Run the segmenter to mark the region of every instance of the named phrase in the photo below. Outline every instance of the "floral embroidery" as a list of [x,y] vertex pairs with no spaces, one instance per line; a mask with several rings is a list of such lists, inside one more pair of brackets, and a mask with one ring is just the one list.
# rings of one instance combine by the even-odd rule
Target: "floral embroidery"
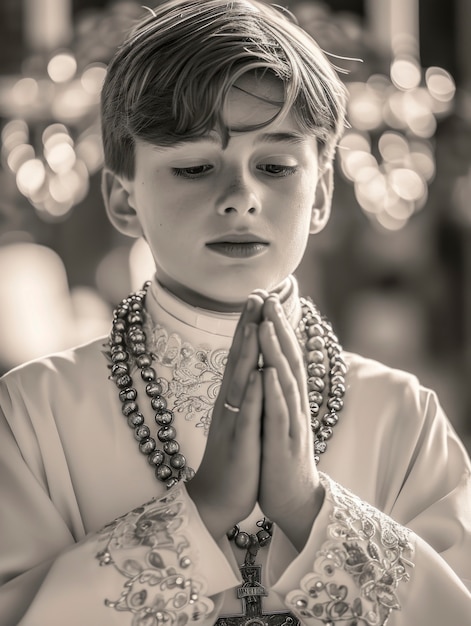
[[[214,608],[213,602],[204,596],[204,582],[193,577],[193,558],[189,550],[189,543],[183,532],[185,513],[180,489],[175,488],[158,500],[154,500],[118,518],[103,528],[99,533],[106,544],[96,555],[100,565],[112,567],[125,579],[120,597],[115,600],[105,599],[105,606],[132,614],[131,626],[159,626],[165,622],[166,626],[183,626],[189,622],[197,623],[203,621]],[[128,551],[132,549],[132,558]]]
[[328,530],[328,538],[318,552],[313,565],[313,571],[302,578],[300,588],[287,594],[287,602],[301,619],[314,618],[316,622],[331,626],[342,623],[348,626],[381,626],[385,624],[392,610],[401,610],[396,593],[399,583],[408,581],[410,577],[407,568],[412,566],[413,547],[409,537],[409,531],[331,480],[325,474],[320,473],[322,483],[326,489],[326,496],[332,500],[334,505]]
[[200,346],[197,350],[188,342],[184,342],[177,333],[169,334],[163,326],[157,325],[149,335],[152,339],[152,348],[156,361],[162,365],[172,369],[172,378],[169,382],[162,377],[158,379],[163,388],[163,394],[174,402],[173,410],[183,414],[186,420],[191,421],[197,419],[196,427],[203,428],[206,435],[209,430],[213,406],[218,394],[222,381],[224,371],[227,361],[228,353],[227,349],[212,349],[206,346]]

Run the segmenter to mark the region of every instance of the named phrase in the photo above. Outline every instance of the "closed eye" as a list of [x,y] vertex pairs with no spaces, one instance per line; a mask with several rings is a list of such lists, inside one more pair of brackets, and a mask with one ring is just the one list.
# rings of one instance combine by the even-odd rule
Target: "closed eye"
[[199,178],[205,175],[214,168],[209,164],[205,164],[188,167],[183,167],[179,168],[175,167],[171,169],[174,176],[186,178],[191,179]]
[[257,169],[261,170],[268,175],[275,177],[283,177],[295,174],[298,168],[296,166],[292,166],[276,164],[261,164],[257,165]]

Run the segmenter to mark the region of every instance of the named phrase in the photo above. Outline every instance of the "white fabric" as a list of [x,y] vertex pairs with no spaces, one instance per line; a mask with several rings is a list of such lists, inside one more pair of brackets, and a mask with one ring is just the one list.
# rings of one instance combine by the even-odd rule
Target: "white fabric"
[[[5,626],[110,625],[157,626],[156,612],[143,612],[158,595],[169,611],[170,624],[212,624],[220,613],[241,612],[235,590],[241,581],[237,566],[243,554],[226,541],[218,547],[203,525],[183,485],[167,493],[144,458],[122,413],[115,384],[106,377],[105,337],[84,346],[18,367],[0,381],[0,578],[0,624]],[[325,623],[326,598],[340,593],[332,623],[344,624],[349,611],[356,610],[366,624],[430,626],[471,623],[471,558],[471,488],[469,459],[432,392],[420,386],[415,377],[349,353],[345,409],[319,465],[327,498],[300,555],[277,528],[269,549],[260,552],[270,596],[263,601],[265,610],[292,610],[308,625]],[[189,465],[197,470],[203,454],[210,415],[211,399],[217,392],[238,315],[217,315],[188,307],[154,283],[147,298],[159,374],[167,386],[170,407],[175,409],[178,438]],[[299,319],[296,282],[290,281],[284,306],[294,326]],[[152,552],[145,540],[137,546],[135,528],[144,521],[157,530]],[[360,576],[349,566],[345,545],[354,545],[365,562]],[[137,372],[138,400],[151,428],[152,413]],[[262,513],[257,509],[242,526],[253,532]],[[403,545],[392,547],[390,537],[404,537]],[[319,585],[319,596],[313,597],[313,584]],[[405,564],[401,573],[390,564]],[[368,598],[360,585],[370,585]],[[113,527],[102,528],[122,515]],[[163,587],[156,577],[166,575]]]

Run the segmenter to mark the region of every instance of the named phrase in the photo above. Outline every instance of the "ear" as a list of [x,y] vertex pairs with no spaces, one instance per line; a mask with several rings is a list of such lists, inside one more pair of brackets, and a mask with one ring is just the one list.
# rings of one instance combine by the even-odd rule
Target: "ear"
[[320,172],[316,190],[315,199],[311,215],[311,223],[310,234],[316,234],[323,230],[329,220],[333,190],[333,171],[332,164],[328,163]]
[[102,184],[101,189],[104,202],[108,217],[115,228],[121,233],[134,238],[141,237],[143,234],[141,225],[133,204],[133,182],[115,174],[109,169],[105,168],[102,173]]

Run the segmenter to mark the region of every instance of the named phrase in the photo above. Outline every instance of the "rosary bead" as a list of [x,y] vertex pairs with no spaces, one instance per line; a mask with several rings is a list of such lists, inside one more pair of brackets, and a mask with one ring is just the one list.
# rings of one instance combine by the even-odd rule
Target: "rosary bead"
[[324,354],[322,351],[318,350],[313,350],[308,352],[307,359],[310,363],[321,364],[324,362]]
[[123,362],[119,363],[115,363],[111,368],[111,373],[113,377],[118,377],[122,375],[127,374],[129,370],[128,364]]
[[141,371],[141,375],[142,379],[146,382],[151,382],[155,380],[156,378],[156,374],[155,370],[151,367],[144,367]]
[[321,425],[319,419],[315,418],[311,420],[311,427],[314,431],[314,432],[318,431]]
[[333,378],[342,379],[335,382],[332,379],[332,388],[331,395],[337,397],[341,397],[345,395],[346,389],[344,383],[343,385],[344,380],[342,377],[338,376]]
[[129,340],[135,343],[140,343],[145,342],[146,338],[145,333],[141,330],[140,329],[128,333],[128,336]]
[[332,428],[327,426],[322,426],[317,434],[317,435],[320,440],[324,440],[328,439],[332,436],[333,432]]
[[149,438],[150,434],[150,430],[148,426],[144,424],[140,425],[135,428],[135,438],[139,441]]
[[128,387],[132,384],[132,380],[130,376],[128,374],[124,374],[118,377],[117,377],[115,381],[117,386],[121,389],[127,388]]
[[163,446],[164,451],[169,455],[173,455],[178,453],[180,449],[180,446],[178,442],[174,439],[168,441],[167,442],[166,440]]
[[146,389],[146,394],[150,397],[154,397],[160,395],[162,392],[162,385],[156,382],[151,382],[146,385],[145,391]]
[[325,384],[323,380],[321,378],[315,377],[309,377],[307,381],[309,390],[321,392],[325,388]]
[[126,387],[128,388],[121,389],[119,393],[119,395],[121,402],[125,402],[128,400],[135,400],[137,396],[137,392],[134,388],[130,387]]
[[327,351],[327,356],[331,359],[335,356],[339,355],[338,354],[337,348],[333,346],[329,345],[327,348],[326,353]]
[[316,336],[322,336],[324,333],[322,325],[318,323],[315,323],[311,325],[307,325],[306,332],[309,338]]
[[113,329],[114,331],[122,333],[123,332],[126,330],[126,323],[121,319],[116,319],[113,324]]
[[167,489],[169,489],[173,487],[179,483],[178,478],[174,477],[170,477],[166,482]]
[[144,418],[143,414],[138,411],[136,411],[128,416],[127,420],[130,427],[133,428],[140,426],[144,423]]
[[121,350],[119,350],[111,354],[111,359],[113,363],[117,363],[125,361],[129,358],[128,357],[127,353]]
[[331,427],[335,426],[338,421],[338,417],[335,413],[331,413],[325,415],[322,420],[323,424],[327,426]]
[[325,342],[323,338],[320,336],[312,336],[314,337],[310,337],[306,343],[306,346],[308,350],[323,350],[325,346]]
[[310,402],[314,402],[318,404],[318,405],[322,405],[323,401],[323,395],[317,391],[309,391],[308,396]]
[[192,480],[195,476],[195,472],[192,468],[185,466],[179,472],[179,479],[183,480],[184,482],[188,482]]
[[136,363],[140,368],[145,367],[149,367],[152,363],[152,358],[148,353],[137,356],[136,361]]
[[124,335],[121,333],[117,332],[113,332],[111,335],[111,341],[113,345],[111,349],[112,350],[116,347],[120,348],[120,345],[124,343]]
[[257,536],[258,542],[261,547],[263,547],[269,543],[271,539],[271,537],[270,533],[265,530],[261,530],[257,532]]
[[261,522],[261,524],[257,523],[258,526],[262,525],[262,528],[271,534],[272,532],[273,526],[273,522],[266,518],[264,518]]
[[148,438],[140,441],[139,446],[140,451],[144,454],[147,455],[151,453],[155,450],[156,444],[156,440],[151,437]]
[[324,453],[327,447],[327,443],[324,441],[323,441],[318,440],[314,441],[314,452],[318,454]]
[[123,415],[127,417],[138,410],[138,406],[136,402],[132,401],[128,401],[123,403],[122,407],[122,411]]
[[234,525],[226,534],[228,539],[230,540],[234,539],[237,535],[239,533],[240,529],[238,525]]
[[176,435],[176,431],[174,427],[170,426],[163,426],[163,427],[159,429],[157,434],[160,441],[163,442],[168,441],[172,439],[175,439]]
[[160,465],[164,462],[165,458],[165,456],[162,450],[158,449],[156,449],[156,450],[150,453],[148,459],[149,463],[156,466]]
[[129,307],[125,304],[121,305],[123,306],[118,307],[116,314],[117,318],[124,318],[128,315],[129,311]]
[[132,311],[142,311],[142,298],[139,296],[135,295],[129,307]]
[[185,556],[180,559],[180,565],[182,568],[186,568],[190,566],[192,562],[190,558],[186,556]]
[[324,365],[320,363],[309,363],[307,369],[309,376],[315,376],[323,378],[326,374],[326,369]]
[[129,324],[142,324],[143,320],[142,315],[138,312],[131,312],[130,314],[129,312],[127,319]]
[[162,481],[166,481],[172,474],[172,470],[171,469],[168,465],[164,464],[158,466],[155,471],[155,474],[158,479]]
[[310,410],[311,414],[313,414],[317,415],[320,409],[320,405],[314,402],[310,402],[309,405]]
[[329,365],[331,369],[332,369],[339,360],[341,357],[339,353],[336,353],[332,355],[334,356],[329,357]]
[[243,548],[247,548],[250,543],[250,538],[249,534],[243,531],[237,534],[234,540],[236,545],[240,548],[245,549]]
[[145,353],[146,351],[146,347],[145,343],[141,342],[140,342],[133,344],[132,349],[133,354],[137,356]]
[[158,425],[162,426],[166,426],[172,423],[173,419],[174,419],[173,414],[173,412],[168,410],[164,410],[155,414],[155,420]]
[[345,363],[341,361],[337,361],[335,365],[334,365],[332,369],[332,373],[334,374],[334,377],[340,373],[341,375],[345,376],[347,372],[347,367]]
[[331,397],[327,402],[327,404],[328,408],[338,412],[339,411],[343,408],[343,401],[341,398],[337,397]]
[[167,405],[166,399],[161,396],[157,396],[159,397],[153,397],[151,400],[151,405],[153,409],[159,412],[160,412],[166,409]]
[[183,454],[178,453],[176,454],[170,458],[170,464],[173,468],[178,469],[182,469],[186,464],[186,459]]

